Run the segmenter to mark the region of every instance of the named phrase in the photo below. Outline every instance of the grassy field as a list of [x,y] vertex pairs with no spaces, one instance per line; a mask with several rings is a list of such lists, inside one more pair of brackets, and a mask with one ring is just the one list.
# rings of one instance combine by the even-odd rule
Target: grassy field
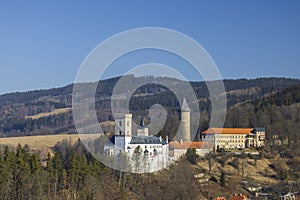
[[[51,151],[51,148],[55,146],[56,143],[65,139],[69,140],[73,143],[77,141],[79,139],[79,135],[77,134],[61,134],[57,135],[33,136],[16,137],[4,138],[0,138],[0,145],[10,145],[15,147],[16,146],[20,143],[21,145],[25,145],[25,144],[29,145],[32,150],[42,150]],[[83,135],[82,134],[81,139],[94,139],[100,136],[98,135],[100,134],[86,134],[88,135]]]
[[51,112],[47,112],[36,114],[38,115],[26,116],[25,119],[34,119],[32,120],[37,119],[42,117],[46,117],[51,115],[55,115],[68,112],[72,109],[70,108],[59,108],[61,109],[56,109]]

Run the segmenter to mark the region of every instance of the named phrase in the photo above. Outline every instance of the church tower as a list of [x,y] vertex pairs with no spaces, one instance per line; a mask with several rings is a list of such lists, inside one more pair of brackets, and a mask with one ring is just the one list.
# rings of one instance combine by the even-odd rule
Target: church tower
[[118,113],[114,115],[115,121],[115,135],[130,136],[132,136],[132,114],[128,114]]
[[186,142],[190,142],[190,111],[191,111],[184,97],[183,102],[181,108],[181,121],[182,127],[181,132],[182,130],[182,140]]

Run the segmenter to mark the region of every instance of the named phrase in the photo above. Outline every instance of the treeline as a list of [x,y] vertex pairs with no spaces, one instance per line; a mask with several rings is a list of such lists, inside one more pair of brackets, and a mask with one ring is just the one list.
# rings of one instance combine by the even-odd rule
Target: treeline
[[37,154],[30,154],[28,146],[23,147],[19,145],[15,152],[6,147],[0,160],[0,193],[1,199],[59,199],[63,197],[66,199],[81,199],[80,197],[87,199],[91,199],[96,191],[88,187],[92,181],[98,181],[104,170],[104,166],[99,163],[80,150],[76,148],[72,150],[68,148],[68,152],[64,154],[58,150],[52,157],[49,153],[46,162],[46,166],[42,166]]
[[273,140],[278,140],[283,141],[280,143],[286,143],[292,148],[298,148],[300,140],[299,130],[300,128],[300,85],[296,85],[298,86],[293,86],[283,91],[278,92],[274,94],[249,103],[244,103],[238,106],[230,108],[227,112],[225,127],[265,127],[266,129],[267,142],[272,143],[277,143]]
[[12,118],[12,119],[5,120],[4,123],[0,129],[0,136],[5,137],[24,136],[37,135],[41,135],[58,134],[63,132],[66,133],[74,133],[76,132],[73,120],[72,112],[67,112],[62,114],[56,115],[50,115],[46,117],[42,117],[37,119],[30,119],[32,118],[24,119],[26,118],[16,119]]
[[[76,133],[74,126],[71,112],[34,119],[25,119],[25,116],[38,114],[39,113],[52,111],[58,108],[71,107],[72,103],[72,85],[64,87],[46,90],[0,95],[0,137],[5,137],[31,135],[54,134],[65,132],[66,133]],[[228,107],[235,106],[245,102],[250,102],[261,101],[262,97],[267,96],[278,91],[284,90],[288,87],[300,83],[298,79],[272,78],[261,78],[249,80],[247,79],[231,80],[224,80],[225,88],[227,92],[227,103]],[[130,111],[135,113],[139,117],[144,117],[148,116],[147,110],[154,104],[159,104],[165,107],[169,115],[180,115],[180,110],[179,101],[171,91],[161,85],[155,84],[149,84],[139,87],[134,93],[129,102]],[[115,85],[121,77],[114,78],[101,81],[97,84],[96,101],[96,110],[98,121],[114,120],[111,111],[111,103],[110,98]],[[205,113],[209,113],[211,108],[208,91],[205,82],[190,82],[199,100],[199,107],[205,118],[207,118]],[[155,81],[156,79],[161,81],[166,79],[151,77],[135,77],[128,74],[127,81],[131,84],[139,84],[147,80]],[[171,125],[167,125],[164,129],[164,133],[170,134],[174,129],[166,129]],[[183,82],[175,79],[167,79],[176,85]],[[82,83],[81,85],[94,85],[97,83]],[[277,105],[283,99],[278,95]],[[285,101],[289,101],[295,97],[291,96]],[[201,125],[201,131],[207,125]],[[218,83],[214,80],[211,84]],[[171,123],[168,118],[167,124]]]
[[2,200],[11,199],[69,199],[73,200],[78,199],[86,199],[90,200],[95,199],[154,199],[159,196],[163,199],[173,198],[176,199],[198,199],[194,197],[200,196],[199,189],[193,183],[193,170],[183,163],[173,167],[168,171],[159,172],[159,175],[151,174],[146,174],[142,175],[136,174],[128,174],[106,167],[88,153],[80,141],[73,145],[67,141],[62,141],[55,146],[55,151],[54,155],[48,154],[46,160],[40,160],[38,153],[30,153],[29,147],[18,145],[14,151],[6,146],[0,156],[0,196]]
[[257,110],[258,109],[269,106],[284,106],[282,105],[288,106],[295,103],[300,103],[300,84],[298,85],[297,85],[289,87],[282,91],[276,93],[267,97],[261,98],[253,102],[253,103]]

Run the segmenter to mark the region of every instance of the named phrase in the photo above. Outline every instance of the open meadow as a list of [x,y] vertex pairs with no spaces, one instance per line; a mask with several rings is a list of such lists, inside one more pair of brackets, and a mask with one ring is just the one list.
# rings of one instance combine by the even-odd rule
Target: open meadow
[[[60,141],[67,140],[71,141],[71,143],[75,143],[79,138],[79,134],[60,134],[58,135],[50,135],[32,136],[14,137],[4,138],[0,138],[0,145],[5,145],[12,146],[16,147],[20,143],[23,147],[25,144],[29,145],[32,150],[44,150],[51,151],[51,148],[55,146],[56,143]],[[81,139],[94,139],[100,136],[98,135],[100,134],[87,134],[81,136]]]

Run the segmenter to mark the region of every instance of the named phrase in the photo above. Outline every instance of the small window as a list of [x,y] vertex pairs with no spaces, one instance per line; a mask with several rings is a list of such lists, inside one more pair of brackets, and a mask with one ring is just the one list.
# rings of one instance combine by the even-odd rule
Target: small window
[[119,135],[122,135],[122,131],[119,131]]
[[122,126],[122,122],[120,120],[119,122],[119,126],[121,127]]

